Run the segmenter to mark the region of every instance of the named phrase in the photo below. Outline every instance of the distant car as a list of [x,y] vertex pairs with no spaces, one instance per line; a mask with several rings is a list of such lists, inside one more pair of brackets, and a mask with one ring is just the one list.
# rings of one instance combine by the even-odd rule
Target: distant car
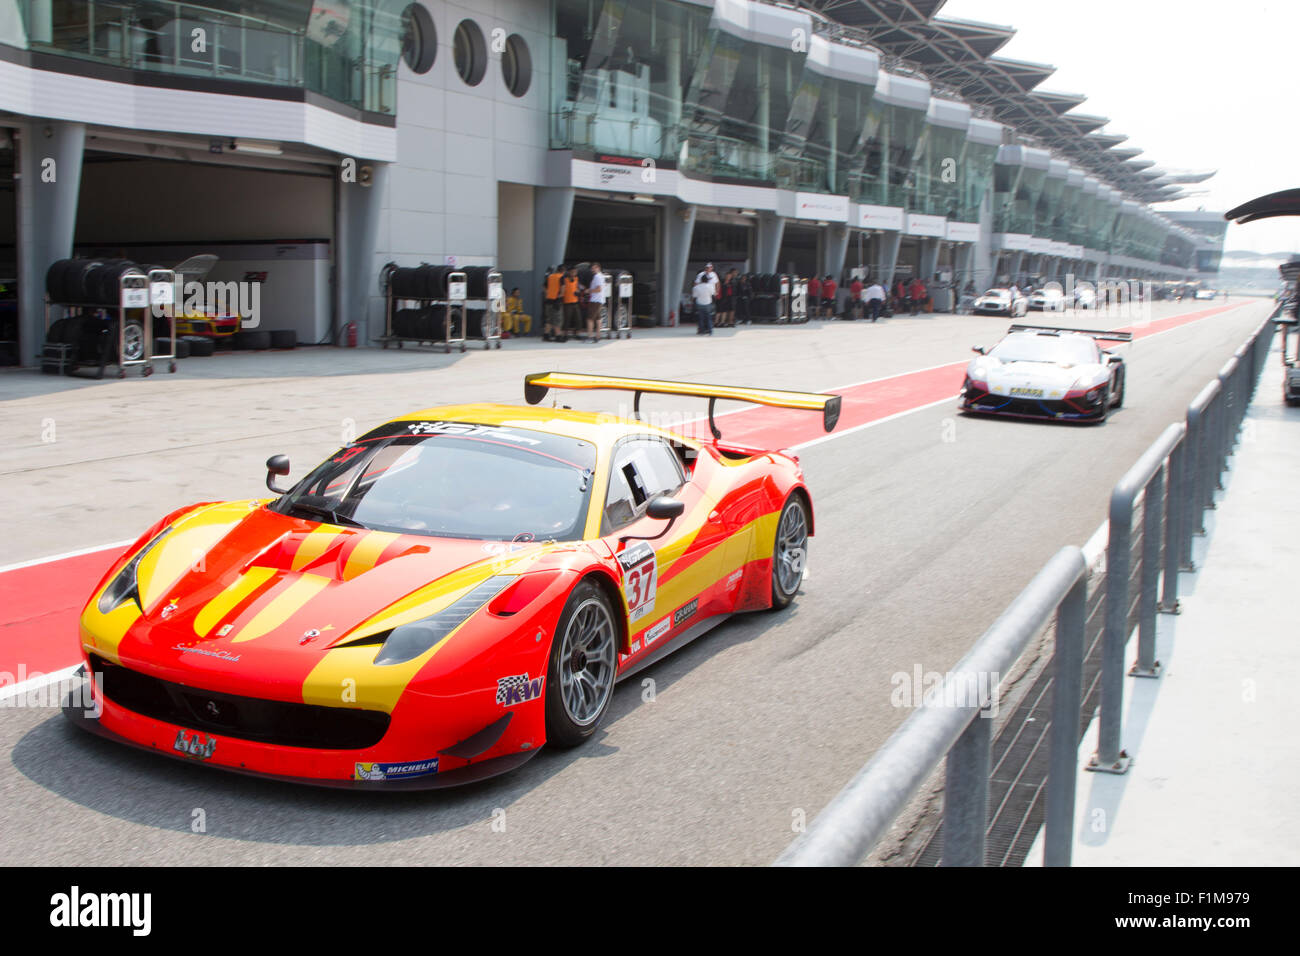
[[1056,312],[1065,310],[1065,296],[1061,290],[1053,288],[1044,288],[1033,293],[1029,298],[1028,309],[1034,311]]
[[974,349],[980,355],[968,364],[959,409],[968,412],[1019,417],[1104,422],[1110,410],[1122,406],[1125,388],[1125,368],[1123,358],[1099,347],[1098,340],[1131,342],[1132,333],[1021,325],[1012,325],[1007,335],[992,350]]
[[1076,309],[1095,309],[1097,306],[1097,296],[1095,290],[1089,286],[1084,286],[1080,287],[1076,287],[1074,295]]
[[1197,289],[1194,294],[1194,298],[1197,300],[1213,300],[1216,296],[1216,290],[1210,289]]
[[1004,315],[1008,317],[1025,316],[1028,310],[1028,299],[1015,290],[1008,288],[993,288],[987,290],[975,299],[973,310],[975,314],[992,315]]

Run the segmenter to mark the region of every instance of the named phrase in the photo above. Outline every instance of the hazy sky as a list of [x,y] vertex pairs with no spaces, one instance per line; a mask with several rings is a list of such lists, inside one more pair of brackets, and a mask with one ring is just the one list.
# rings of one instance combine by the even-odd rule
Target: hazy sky
[[[1186,188],[1209,193],[1154,208],[1226,210],[1257,195],[1300,186],[1300,0],[975,0],[948,0],[939,16],[1011,26],[1018,31],[997,55],[1057,66],[1039,89],[1087,95],[1077,112],[1111,118],[1105,131],[1130,137],[1122,146],[1143,149],[1143,156],[1165,170],[1218,169],[1208,182]],[[1225,249],[1300,250],[1300,217],[1290,217],[1229,227]]]

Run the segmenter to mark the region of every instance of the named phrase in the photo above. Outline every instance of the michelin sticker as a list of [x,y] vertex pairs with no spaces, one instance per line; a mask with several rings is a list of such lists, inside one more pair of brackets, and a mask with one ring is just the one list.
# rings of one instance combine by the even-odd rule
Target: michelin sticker
[[427,760],[408,763],[355,763],[354,779],[361,781],[378,781],[403,779],[423,776],[438,773],[439,758],[434,758]]

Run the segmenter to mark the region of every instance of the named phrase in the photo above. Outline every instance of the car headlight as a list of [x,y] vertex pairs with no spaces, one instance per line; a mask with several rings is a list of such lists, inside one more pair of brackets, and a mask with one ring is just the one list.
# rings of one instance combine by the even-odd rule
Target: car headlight
[[103,614],[108,614],[133,598],[143,613],[138,587],[138,572],[140,561],[152,550],[156,544],[173,529],[170,525],[157,535],[140,550],[119,572],[102,593],[97,603],[98,610]]
[[430,650],[516,579],[514,575],[494,575],[472,588],[463,596],[441,611],[422,619],[396,627],[384,635],[375,635],[383,638],[383,644],[374,661],[375,665],[393,665],[407,662]]

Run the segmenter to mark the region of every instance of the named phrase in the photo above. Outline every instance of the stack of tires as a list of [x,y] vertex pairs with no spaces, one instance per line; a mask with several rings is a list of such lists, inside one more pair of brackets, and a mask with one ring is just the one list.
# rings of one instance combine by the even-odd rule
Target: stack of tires
[[47,270],[46,289],[52,303],[114,307],[120,303],[120,279],[127,274],[144,275],[149,267],[141,267],[127,259],[94,260],[90,259],[64,259],[56,262]]
[[[73,258],[56,261],[47,271],[46,291],[53,304],[116,310],[120,304],[120,281],[126,275],[147,275],[151,271],[163,267],[151,264],[139,265],[128,259],[95,259]],[[78,346],[78,360],[82,362],[118,362],[117,349],[118,335],[116,318],[84,315],[59,320],[52,325],[45,341],[57,344],[74,344]],[[237,350],[268,349],[291,349],[297,346],[297,333],[292,330],[240,330],[230,337],[229,346]],[[176,358],[213,355],[216,341],[206,336],[182,336],[176,340]],[[143,358],[145,341],[143,322],[128,318],[125,337],[127,360]],[[154,355],[165,355],[171,351],[170,338],[156,333],[166,332],[165,326],[155,322]]]
[[[424,264],[414,267],[393,267],[386,273],[391,299],[414,301],[420,305],[393,309],[391,331],[392,338],[425,342],[446,341],[447,308],[443,305],[431,305],[432,301],[447,300],[449,276],[458,271],[466,274],[466,298],[484,300],[488,297],[488,278],[493,269],[487,266],[456,267]],[[466,309],[466,337],[477,338],[483,336],[484,309]]]

